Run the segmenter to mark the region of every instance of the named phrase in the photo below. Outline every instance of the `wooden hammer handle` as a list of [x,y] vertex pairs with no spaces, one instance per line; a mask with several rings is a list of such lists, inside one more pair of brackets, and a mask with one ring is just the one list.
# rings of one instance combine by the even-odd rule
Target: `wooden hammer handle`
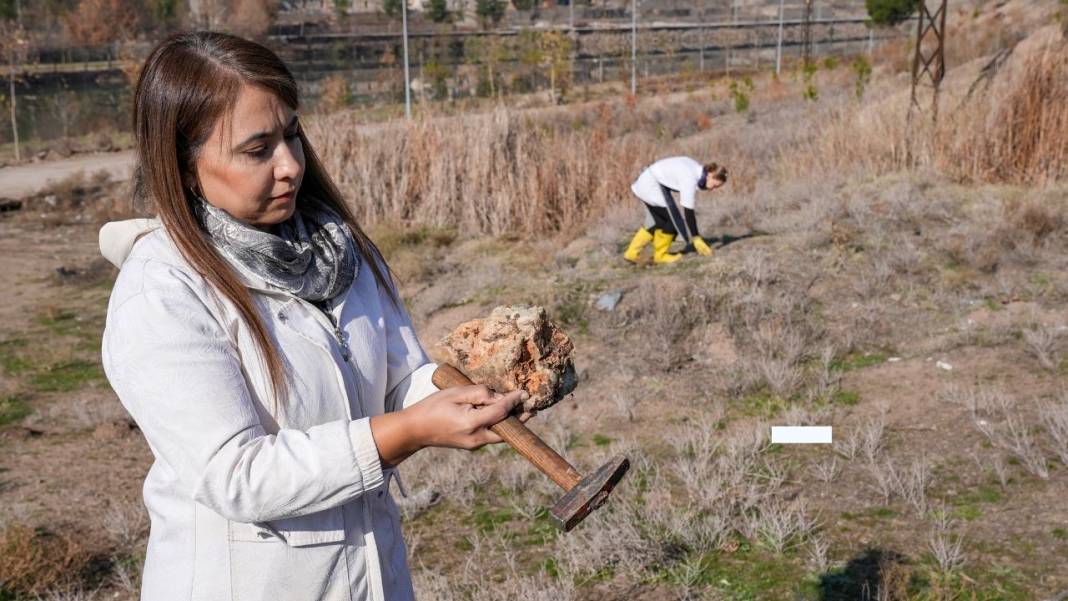
[[[567,492],[582,480],[578,471],[514,416],[510,416],[503,421],[491,426],[490,430],[496,434]],[[462,386],[474,384],[467,376],[451,365],[441,363],[432,376],[432,382],[440,389]]]

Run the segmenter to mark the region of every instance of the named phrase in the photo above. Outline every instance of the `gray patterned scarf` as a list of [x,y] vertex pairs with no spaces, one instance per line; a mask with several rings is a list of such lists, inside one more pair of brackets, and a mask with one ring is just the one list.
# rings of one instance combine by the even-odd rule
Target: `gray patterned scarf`
[[299,198],[297,210],[292,217],[279,225],[276,234],[268,233],[237,220],[224,211],[211,205],[201,198],[195,204],[198,220],[212,241],[222,253],[274,286],[305,300],[316,302],[329,300],[348,290],[358,270],[358,256],[350,230],[340,217],[320,202],[306,198]]

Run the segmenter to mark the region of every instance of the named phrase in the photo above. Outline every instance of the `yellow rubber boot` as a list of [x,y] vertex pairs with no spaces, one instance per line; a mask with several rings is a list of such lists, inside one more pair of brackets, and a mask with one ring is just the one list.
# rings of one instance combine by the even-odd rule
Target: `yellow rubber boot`
[[656,230],[653,240],[654,263],[659,264],[672,263],[681,259],[681,254],[671,254],[668,251],[675,238],[675,234],[669,234],[661,230]]
[[624,259],[632,263],[637,263],[642,250],[655,238],[646,228],[641,228],[635,234],[623,255]]

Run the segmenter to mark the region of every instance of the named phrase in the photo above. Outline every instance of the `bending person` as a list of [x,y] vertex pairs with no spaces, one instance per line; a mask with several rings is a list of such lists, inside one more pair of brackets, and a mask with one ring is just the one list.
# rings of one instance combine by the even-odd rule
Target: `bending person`
[[[681,234],[684,240],[703,256],[711,256],[711,249],[699,234],[695,210],[696,193],[698,189],[713,191],[727,182],[727,169],[715,163],[704,165],[689,157],[678,156],[659,160],[643,170],[630,188],[642,202],[646,210],[645,225],[635,234],[623,256],[628,262],[637,263],[643,249],[652,241],[654,263],[670,263],[680,259],[682,255],[669,253],[669,249],[677,235]],[[680,197],[677,203],[673,193]]]

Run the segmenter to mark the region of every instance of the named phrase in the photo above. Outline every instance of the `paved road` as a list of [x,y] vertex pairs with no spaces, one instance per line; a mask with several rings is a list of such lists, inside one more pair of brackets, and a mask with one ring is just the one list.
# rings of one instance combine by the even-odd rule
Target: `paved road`
[[0,168],[0,197],[17,199],[32,195],[80,171],[90,175],[101,170],[108,171],[113,181],[124,181],[130,178],[134,162],[134,151],[80,155],[65,159]]

